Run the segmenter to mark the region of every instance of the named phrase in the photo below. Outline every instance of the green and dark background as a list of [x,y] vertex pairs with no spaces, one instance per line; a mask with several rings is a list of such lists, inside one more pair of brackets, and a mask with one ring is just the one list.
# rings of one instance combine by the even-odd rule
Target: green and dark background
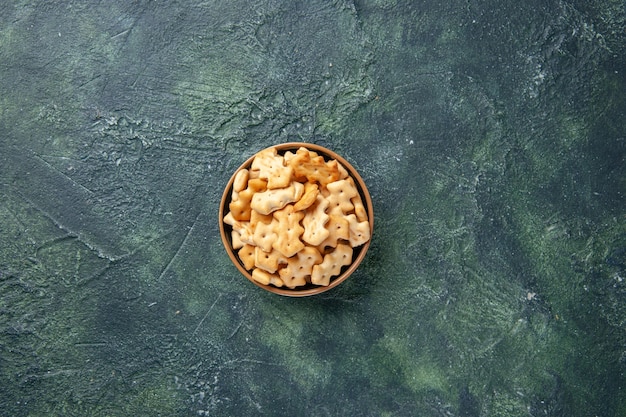
[[[35,1],[15,0],[0,5],[0,416],[39,416],[625,416],[626,412],[626,8],[624,0],[431,0]],[[231,263],[219,238],[217,209],[224,186],[235,169],[257,150],[289,140],[325,145],[348,159],[363,175],[374,201],[375,231],[368,255],[355,274],[341,286],[313,298],[291,299],[264,292],[244,279]]]

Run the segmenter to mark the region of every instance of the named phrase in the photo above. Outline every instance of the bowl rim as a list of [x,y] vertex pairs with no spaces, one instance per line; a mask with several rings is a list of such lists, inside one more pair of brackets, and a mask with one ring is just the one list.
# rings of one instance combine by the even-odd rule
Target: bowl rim
[[[345,158],[333,151],[323,146],[312,143],[300,142],[287,142],[270,146],[256,152],[248,158],[234,171],[224,189],[219,206],[219,226],[222,243],[230,259],[237,269],[250,281],[257,286],[275,294],[292,297],[303,297],[315,295],[325,292],[337,286],[347,279],[358,267],[364,258],[372,240],[374,228],[374,216],[372,200],[364,181],[358,172]],[[333,278],[328,286],[316,286],[300,289],[296,288],[292,289],[263,284],[253,279],[250,271],[246,270],[232,247],[230,232],[232,227],[224,223],[223,219],[228,212],[226,208],[231,200],[233,184],[236,175],[241,169],[249,168],[257,154],[266,149],[275,148],[279,154],[291,150],[296,150],[303,147],[320,154],[327,160],[334,159],[344,166],[354,180],[367,212],[370,229],[370,239],[362,245],[353,249],[358,252],[350,265],[343,268],[339,276]]]

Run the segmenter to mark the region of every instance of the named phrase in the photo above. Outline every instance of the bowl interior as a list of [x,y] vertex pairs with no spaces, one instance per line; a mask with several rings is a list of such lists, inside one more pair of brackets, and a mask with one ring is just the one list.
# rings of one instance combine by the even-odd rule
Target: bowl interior
[[345,168],[353,179],[360,195],[368,215],[368,219],[370,227],[370,239],[364,244],[353,249],[353,259],[351,264],[344,267],[339,275],[332,278],[328,286],[319,286],[310,284],[292,289],[262,284],[252,278],[251,272],[246,269],[232,246],[232,227],[223,221],[224,216],[228,213],[231,200],[234,178],[236,173],[242,169],[250,167],[255,155],[247,159],[233,174],[226,186],[220,203],[219,214],[219,223],[221,237],[226,250],[230,258],[239,271],[250,281],[256,285],[270,292],[287,296],[300,297],[318,294],[328,290],[338,285],[354,272],[363,259],[370,245],[374,222],[372,200],[363,180],[356,170],[342,157],[334,152],[319,145],[294,142],[274,145],[280,155],[290,150],[294,152],[302,146],[319,154],[327,160],[335,159]]

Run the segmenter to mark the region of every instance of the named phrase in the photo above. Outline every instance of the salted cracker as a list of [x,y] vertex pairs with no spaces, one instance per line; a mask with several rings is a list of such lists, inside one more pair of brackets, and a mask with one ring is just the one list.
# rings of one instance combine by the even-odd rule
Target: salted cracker
[[343,213],[347,213],[353,210],[354,206],[351,199],[358,195],[358,192],[353,183],[352,184],[347,180],[339,180],[325,185],[328,192],[329,210],[334,211],[338,209]]
[[304,229],[299,222],[304,218],[304,213],[300,211],[294,211],[293,205],[287,205],[282,209],[278,210],[273,213],[274,217],[278,222],[275,230],[277,238],[272,247],[282,254],[284,257],[289,258],[304,248],[304,243],[300,240],[300,236],[304,233]]
[[309,246],[306,246],[294,256],[288,259],[285,267],[279,270],[279,275],[281,279],[288,288],[294,288],[298,286],[302,286],[306,284],[312,273],[313,266],[322,262],[323,260],[322,256],[317,249]]
[[245,189],[248,185],[249,173],[248,169],[244,168],[237,172],[237,173],[234,178],[233,185],[233,191],[238,193]]
[[278,221],[272,217],[269,222],[259,221],[254,229],[253,238],[254,244],[261,249],[266,252],[271,252],[273,243],[277,240],[277,236],[275,231],[278,225]]
[[256,281],[264,285],[273,285],[277,287],[282,287],[283,283],[281,279],[277,275],[269,273],[261,269],[257,268],[252,271],[252,278]]
[[254,244],[252,237],[253,237],[253,231],[250,226],[249,222],[236,220],[231,211],[225,215],[223,222],[231,226],[233,230],[239,233],[239,238],[243,243]]
[[350,245],[354,248],[359,246],[367,242],[370,238],[371,233],[369,221],[365,220],[366,221],[359,222],[357,217],[354,213],[349,215],[345,217],[348,222],[349,226],[349,239]]
[[329,216],[329,220],[326,227],[329,233],[326,239],[317,246],[322,249],[327,247],[331,247],[336,248],[340,239],[344,240],[348,240],[350,235],[349,223],[348,222],[344,215],[339,215],[331,213]]
[[305,210],[313,204],[316,200],[317,196],[319,193],[319,189],[318,185],[308,182],[304,184],[304,191],[303,195],[294,205],[294,211],[300,211]]
[[244,246],[238,251],[238,255],[239,259],[243,262],[245,269],[252,270],[255,266],[255,253],[256,247],[248,244],[244,244]]
[[323,261],[319,264],[312,266],[311,283],[317,285],[328,286],[330,282],[331,277],[339,275],[343,266],[349,265],[352,261],[353,249],[349,244],[342,244],[344,243],[338,245],[333,251],[325,255]]
[[339,179],[340,175],[338,164],[336,160],[326,162],[323,157],[316,154],[303,147],[297,150],[295,155],[289,159],[289,164],[293,169],[293,176],[300,181],[316,182],[323,186]]
[[241,241],[241,236],[239,232],[235,230],[231,230],[231,244],[233,249],[239,249],[243,247],[245,243]]
[[326,213],[329,204],[327,200],[320,195],[318,195],[314,204],[308,208],[305,212],[302,222],[304,229],[302,240],[312,246],[318,246],[328,237],[330,233],[325,226],[329,219],[329,217]]
[[287,187],[292,180],[293,170],[293,166],[285,166],[283,156],[278,155],[276,148],[268,148],[258,153],[255,157],[251,165],[251,171],[258,172],[258,177],[268,181],[268,189],[282,188]]
[[267,185],[267,181],[257,178],[257,179],[249,179],[247,188],[237,193],[236,199],[233,199],[229,205],[229,209],[235,219],[241,221],[246,221],[250,220],[251,212],[251,201],[256,194],[265,190]]
[[280,263],[283,263],[283,258],[280,252],[273,250],[269,252],[263,251],[260,247],[255,247],[255,257],[254,266],[262,269],[270,273],[274,273],[278,268]]
[[288,187],[275,189],[269,189],[266,191],[255,193],[252,198],[250,206],[251,208],[261,214],[267,215],[286,206],[288,204],[299,200],[302,196],[304,192],[304,184],[294,181],[292,181]]

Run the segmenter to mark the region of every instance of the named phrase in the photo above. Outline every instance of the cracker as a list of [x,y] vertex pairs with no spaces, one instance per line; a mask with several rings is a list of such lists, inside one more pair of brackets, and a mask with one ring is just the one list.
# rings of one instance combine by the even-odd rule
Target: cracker
[[351,178],[348,171],[346,169],[342,164],[338,162],[339,178],[340,179],[346,179]]
[[269,222],[259,221],[254,229],[253,240],[255,245],[261,249],[266,252],[271,252],[273,243],[277,240],[277,236],[275,231],[278,224],[278,222],[272,217]]
[[371,233],[369,221],[365,220],[366,221],[359,222],[357,217],[355,214],[351,214],[345,217],[349,224],[349,229],[350,233],[349,238],[350,245],[354,248],[359,246],[363,244],[369,240]]
[[292,180],[293,170],[293,166],[285,166],[283,156],[278,155],[276,148],[268,148],[258,153],[251,164],[251,171],[257,171],[259,178],[268,180],[268,189],[283,188],[288,186]]
[[317,184],[307,182],[304,185],[304,193],[302,197],[294,204],[294,211],[301,211],[306,209],[312,205],[316,200],[317,196],[319,193],[319,188]]
[[323,260],[320,264],[313,266],[311,277],[311,282],[316,285],[328,286],[330,282],[330,277],[339,275],[343,266],[349,265],[352,261],[353,249],[349,244],[339,244],[333,251],[325,255]]
[[293,205],[288,205],[282,209],[274,212],[274,216],[278,223],[276,229],[277,238],[272,247],[278,251],[287,258],[291,257],[304,248],[304,245],[299,237],[303,234],[304,230],[300,223],[304,216],[304,213],[300,211],[294,211]]
[[329,210],[333,211],[338,208],[343,213],[347,213],[353,210],[354,206],[351,199],[358,195],[358,192],[354,185],[347,180],[339,180],[334,182],[327,184],[326,188],[329,193],[328,197],[329,205]]
[[255,249],[256,249],[253,245],[245,244],[238,252],[239,259],[243,262],[245,269],[250,270],[255,267]]
[[239,171],[235,176],[233,183],[233,191],[238,193],[245,189],[247,187],[249,176],[249,170],[244,168]]
[[291,165],[291,161],[296,155],[296,154],[290,151],[286,151],[283,156],[284,163],[287,165]]
[[318,195],[315,203],[306,210],[302,223],[304,227],[304,232],[302,236],[302,240],[312,246],[318,246],[329,236],[330,232],[324,227],[330,218],[326,213],[329,204],[327,200],[320,195]]
[[262,269],[270,273],[274,273],[278,268],[279,264],[283,262],[281,253],[273,249],[271,252],[264,252],[260,247],[255,247],[255,255],[254,266]]
[[232,248],[235,249],[239,249],[243,247],[245,243],[241,241],[241,236],[239,232],[235,230],[231,230],[231,240]]
[[271,223],[273,219],[273,215],[271,214],[266,214],[268,215],[261,214],[255,210],[252,210],[250,219],[249,223],[252,230],[255,230],[259,222],[267,223]]
[[350,235],[349,223],[343,215],[337,215],[331,213],[329,216],[329,220],[326,228],[329,233],[328,237],[318,246],[321,248],[330,247],[334,248],[338,246],[338,239],[348,240]]
[[224,223],[229,224],[235,232],[236,231],[240,235],[239,237],[242,242],[250,244],[253,244],[253,231],[250,226],[249,222],[241,221],[236,220],[230,211],[223,219]]
[[354,207],[354,214],[356,214],[357,220],[360,222],[368,220],[367,212],[363,203],[361,195],[358,193],[358,189],[352,177],[348,177],[347,180],[354,188],[357,192],[355,196],[350,199]]
[[287,287],[292,288],[299,286],[306,285],[307,281],[311,277],[313,266],[322,262],[323,258],[317,249],[307,246],[295,255],[287,260],[287,266],[279,270],[279,275],[281,279]]
[[371,237],[371,230],[367,212],[354,180],[344,166],[334,159],[328,160],[302,146],[295,152],[287,151],[281,157],[275,148],[266,149],[255,156],[249,169],[239,170],[233,179],[230,210],[223,220],[232,227],[232,246],[245,268],[251,272],[254,280],[264,285],[293,288],[309,284],[328,286],[332,277],[340,274],[344,266],[352,263],[353,249],[367,242]]
[[288,204],[299,200],[302,196],[304,192],[304,185],[301,183],[293,181],[287,188],[269,189],[263,192],[258,192],[253,195],[250,207],[260,213],[266,215],[283,208]]
[[237,200],[233,199],[229,205],[229,209],[235,219],[241,221],[246,221],[250,220],[251,212],[251,201],[256,194],[265,190],[267,185],[267,181],[260,179],[249,179],[247,188],[237,193]]
[[256,281],[264,285],[273,285],[277,287],[282,287],[283,283],[281,279],[277,276],[261,269],[256,268],[252,272],[252,278]]
[[368,221],[368,217],[367,212],[364,206],[360,195],[356,194],[358,195],[351,199],[351,201],[354,206],[354,214],[356,215],[357,219],[359,222]]
[[293,169],[293,173],[296,179],[303,181],[316,182],[323,186],[331,182],[338,180],[340,175],[337,161],[333,160],[326,162],[322,156],[319,156],[303,147],[297,150],[295,155],[289,159],[289,164]]

